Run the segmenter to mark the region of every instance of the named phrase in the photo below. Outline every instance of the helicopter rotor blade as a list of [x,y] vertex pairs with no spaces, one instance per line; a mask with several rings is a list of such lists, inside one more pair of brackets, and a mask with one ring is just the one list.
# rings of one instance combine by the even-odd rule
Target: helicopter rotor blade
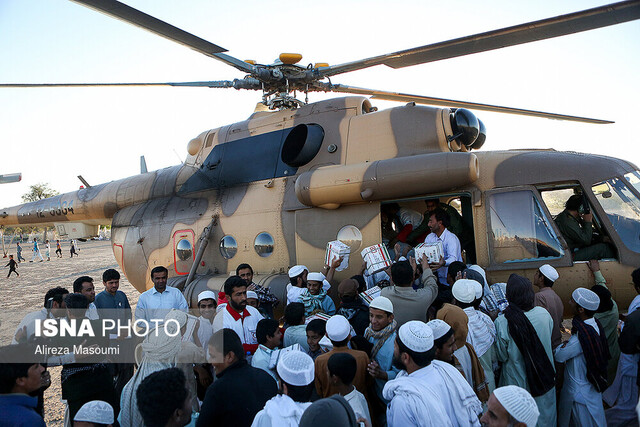
[[630,0],[536,21],[423,46],[333,66],[321,67],[317,69],[318,74],[326,77],[383,64],[393,68],[399,68],[477,53],[576,33],[640,19],[640,0]]
[[115,87],[122,86],[129,87],[152,86],[194,87],[225,88],[247,89],[258,90],[262,88],[257,80],[249,78],[250,79],[235,79],[232,81],[225,80],[215,81],[179,82],[147,82],[125,83],[9,83],[11,84],[0,83],[0,88],[25,88],[48,87]]
[[375,99],[405,102],[414,102],[418,104],[434,105],[447,107],[460,108],[464,108],[494,112],[530,116],[550,119],[588,123],[595,124],[610,124],[615,122],[612,121],[575,116],[509,107],[463,101],[409,94],[391,92],[368,89],[338,84],[330,86],[326,84],[325,89],[330,91],[365,95],[370,95]]
[[115,0],[72,0],[74,2],[98,11],[120,20],[144,29],[190,48],[205,55],[219,60],[244,72],[251,73],[253,69],[251,65],[245,62],[224,53],[228,50],[156,18],[143,12]]

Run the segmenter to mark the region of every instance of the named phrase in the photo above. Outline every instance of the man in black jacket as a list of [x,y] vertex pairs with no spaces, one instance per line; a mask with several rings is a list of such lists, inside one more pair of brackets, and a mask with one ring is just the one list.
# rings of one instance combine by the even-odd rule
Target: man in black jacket
[[354,329],[357,335],[363,336],[365,330],[369,325],[369,314],[368,307],[366,306],[358,295],[358,282],[353,279],[345,279],[338,285],[338,295],[340,299],[340,305],[336,313],[345,316]]
[[215,369],[216,379],[207,390],[197,422],[197,426],[227,426],[232,425],[236,427],[251,426],[255,415],[265,406],[266,402],[277,394],[277,386],[272,377],[263,370],[252,367],[247,363],[241,341],[237,334],[231,329],[224,329],[215,333],[210,340],[208,345],[210,360]]

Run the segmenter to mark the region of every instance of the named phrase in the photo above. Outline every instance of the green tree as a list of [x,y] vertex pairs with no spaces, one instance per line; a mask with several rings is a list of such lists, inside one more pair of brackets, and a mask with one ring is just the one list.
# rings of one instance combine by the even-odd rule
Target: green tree
[[51,197],[59,194],[59,192],[55,190],[51,189],[47,183],[36,183],[38,184],[31,185],[28,193],[22,195],[23,202],[31,202]]

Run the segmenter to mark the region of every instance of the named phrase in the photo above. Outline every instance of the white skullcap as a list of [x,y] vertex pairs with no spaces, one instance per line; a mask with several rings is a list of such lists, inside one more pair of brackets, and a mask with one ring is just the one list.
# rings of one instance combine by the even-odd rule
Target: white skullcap
[[203,300],[206,299],[213,299],[214,301],[216,300],[216,296],[214,292],[209,290],[207,290],[200,292],[198,295],[198,303]]
[[299,276],[301,274],[306,270],[308,270],[306,266],[302,265],[296,265],[292,267],[291,267],[288,272],[289,277],[292,278]]
[[526,424],[527,427],[534,427],[537,423],[539,415],[539,410],[535,401],[528,391],[515,385],[509,385],[501,387],[495,389],[493,393],[496,398],[510,415],[518,421]]
[[486,273],[484,269],[478,265],[469,265],[467,268],[471,270],[475,271],[481,274],[484,280],[484,285],[488,285],[487,281],[486,280]]
[[110,404],[104,401],[98,400],[94,400],[86,403],[79,409],[74,418],[74,421],[90,422],[100,424],[114,424],[114,411]]
[[475,291],[475,299],[478,299],[482,297],[483,295],[483,285],[478,282],[474,280],[471,280]]
[[559,275],[554,267],[553,267],[548,264],[544,264],[546,265],[542,265],[539,269],[542,274],[548,279],[554,282],[558,279]]
[[426,323],[419,321],[409,321],[401,326],[398,331],[398,336],[401,342],[408,348],[413,351],[420,353],[426,352],[432,348],[434,344],[434,336],[431,328]]
[[247,291],[247,295],[246,297],[247,299],[251,298],[258,299],[258,296],[256,292],[254,291]]
[[477,282],[473,280],[469,279],[459,279],[453,284],[452,289],[452,293],[455,299],[463,303],[469,303],[473,302],[476,298],[476,290],[473,282]]
[[277,363],[277,372],[282,381],[293,386],[305,386],[314,382],[315,375],[314,362],[310,356],[298,350],[292,350],[284,353],[279,359]]
[[596,293],[590,290],[585,288],[579,287],[572,292],[572,298],[577,304],[585,309],[592,311],[596,311],[599,307],[600,303],[600,299]]
[[351,328],[349,321],[345,317],[341,315],[335,315],[330,317],[326,324],[326,334],[329,339],[336,342],[340,342],[345,340],[349,336]]
[[432,329],[434,341],[442,337],[448,333],[452,329],[450,325],[443,320],[435,319],[428,322],[427,325]]
[[379,297],[374,298],[369,305],[370,308],[378,309],[389,313],[393,314],[393,305],[391,301],[386,297],[382,296],[377,296]]
[[399,262],[407,261],[407,258],[403,256],[399,256],[401,257],[398,259],[398,263]]
[[323,281],[323,285],[322,289],[326,291],[327,291],[331,288],[331,284],[325,278]]
[[310,272],[307,276],[307,281],[312,281],[321,282],[321,283],[325,280],[325,276],[321,273],[315,272]]

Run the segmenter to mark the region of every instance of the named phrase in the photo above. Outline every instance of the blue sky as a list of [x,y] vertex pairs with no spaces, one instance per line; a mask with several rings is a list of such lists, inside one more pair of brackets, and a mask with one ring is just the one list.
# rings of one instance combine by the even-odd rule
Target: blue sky
[[[590,125],[483,112],[476,113],[487,125],[488,137],[483,150],[514,148],[552,148],[610,155],[640,163],[637,103],[640,95],[640,20],[586,33],[396,70],[383,66],[336,76],[333,82],[369,88],[426,95],[615,120],[615,125]],[[233,89],[169,88],[104,88],[0,89],[0,173],[23,172],[22,183],[0,185],[0,206],[15,206],[31,184],[44,181],[60,192],[74,191],[81,184],[75,176],[82,174],[92,185],[139,173],[139,156],[145,154],[149,170],[173,165],[185,158],[187,142],[201,132],[246,119],[260,99],[260,92],[240,92]],[[315,62],[341,63],[602,5],[603,1],[415,1],[270,1],[218,2],[199,0],[127,0],[130,5],[228,49],[231,56],[270,64],[281,52],[300,52],[304,63]],[[184,47],[66,0],[5,0],[0,3],[0,82],[85,82],[186,81],[243,78],[239,71]],[[311,94],[311,101],[340,95]],[[381,109],[400,104],[374,101]]]

